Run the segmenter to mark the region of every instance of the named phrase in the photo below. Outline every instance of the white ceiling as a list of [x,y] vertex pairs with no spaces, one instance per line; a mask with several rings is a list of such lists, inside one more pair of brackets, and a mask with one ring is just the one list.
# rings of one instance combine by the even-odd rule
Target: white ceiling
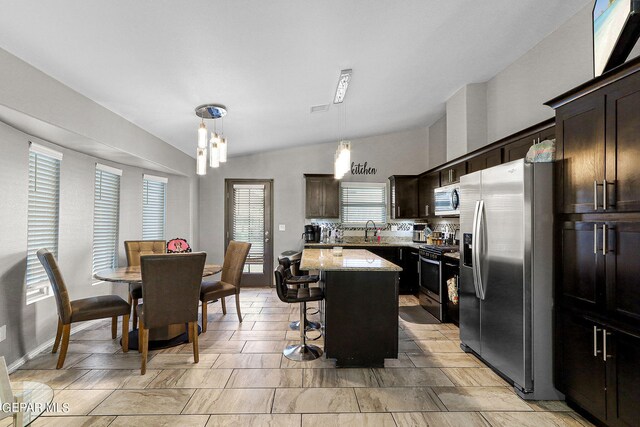
[[[585,0],[349,0],[298,1],[126,0],[25,0],[0,3],[0,47],[194,157],[198,120],[193,111],[195,106],[210,102],[225,103],[230,111],[224,121],[230,156],[285,147],[330,141],[343,136],[354,138],[429,125],[443,113],[445,100],[464,84],[488,80],[543,39],[591,1]],[[332,103],[340,69],[351,68],[355,71],[345,101],[347,109],[345,130],[343,107],[331,105],[329,112],[309,114],[311,105]]]

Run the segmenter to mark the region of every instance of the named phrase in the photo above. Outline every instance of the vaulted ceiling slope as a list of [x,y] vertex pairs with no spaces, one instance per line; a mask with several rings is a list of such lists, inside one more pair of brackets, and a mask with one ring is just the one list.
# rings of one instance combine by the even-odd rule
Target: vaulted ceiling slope
[[[231,1],[213,0],[63,0],[51,1],[25,0],[0,2],[0,46],[39,69],[188,154],[195,156],[197,120],[192,109],[201,103],[216,102],[228,105],[229,113],[223,124],[230,143],[230,156],[333,140],[343,136],[354,138],[429,125],[443,112],[445,100],[464,84],[486,81],[518,58],[590,2],[583,0],[459,0],[453,1],[417,0]],[[310,114],[310,106],[331,103],[340,69],[354,68],[353,78],[346,99],[346,128],[344,107],[331,106],[328,112]]]

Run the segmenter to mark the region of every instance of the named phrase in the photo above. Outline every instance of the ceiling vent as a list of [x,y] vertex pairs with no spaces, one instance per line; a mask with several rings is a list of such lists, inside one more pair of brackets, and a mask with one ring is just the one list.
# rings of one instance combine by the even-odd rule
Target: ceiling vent
[[310,110],[311,113],[325,112],[328,111],[329,107],[329,104],[324,104],[322,105],[316,105],[311,107]]

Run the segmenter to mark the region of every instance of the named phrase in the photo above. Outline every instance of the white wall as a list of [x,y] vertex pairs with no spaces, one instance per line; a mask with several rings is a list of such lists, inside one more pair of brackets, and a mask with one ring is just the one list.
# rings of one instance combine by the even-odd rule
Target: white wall
[[105,161],[54,145],[19,131],[0,122],[0,166],[1,198],[3,202],[0,206],[0,233],[3,249],[0,258],[0,325],[7,325],[7,340],[0,343],[0,354],[5,356],[10,364],[55,336],[57,313],[54,298],[49,298],[26,306],[24,287],[27,244],[28,172],[29,141],[40,143],[63,153],[60,180],[59,262],[72,299],[76,299],[115,292],[126,298],[126,285],[99,284],[92,287],[92,261],[94,182],[96,161],[122,169],[121,188],[119,259],[121,265],[126,265],[123,241],[127,239],[140,239],[142,235],[142,174],[147,173],[168,177],[166,238],[190,236],[192,226],[189,195],[193,192],[191,179],[185,176],[169,175]]
[[428,128],[428,169],[434,168],[446,162],[447,160],[447,119],[446,114]]
[[446,119],[447,127],[446,144],[447,148],[446,153],[447,161],[452,160],[487,144],[486,83],[472,83],[464,86],[455,93],[446,103]]
[[[208,261],[212,263],[221,263],[224,255],[224,193],[225,179],[237,178],[274,179],[274,204],[273,208],[274,228],[273,240],[274,244],[274,257],[286,250],[302,248],[303,242],[301,238],[305,221],[305,200],[304,173],[333,173],[333,163],[337,142],[326,143],[231,158],[217,170],[209,169],[207,175],[200,180],[200,247],[208,253]],[[367,162],[369,167],[376,167],[377,175],[360,176],[345,175],[344,181],[388,182],[388,176],[396,174],[419,174],[427,169],[427,147],[428,133],[426,127],[408,131],[360,139],[352,141],[352,161],[357,164]],[[278,224],[285,224],[286,232],[278,232]]]

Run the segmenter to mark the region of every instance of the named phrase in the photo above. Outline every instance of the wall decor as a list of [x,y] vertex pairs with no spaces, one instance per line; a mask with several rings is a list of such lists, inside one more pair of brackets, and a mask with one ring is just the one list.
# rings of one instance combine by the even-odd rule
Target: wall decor
[[368,162],[365,161],[364,164],[360,163],[356,164],[353,161],[351,164],[351,174],[354,175],[374,175],[377,173],[377,169],[373,167],[368,166]]

